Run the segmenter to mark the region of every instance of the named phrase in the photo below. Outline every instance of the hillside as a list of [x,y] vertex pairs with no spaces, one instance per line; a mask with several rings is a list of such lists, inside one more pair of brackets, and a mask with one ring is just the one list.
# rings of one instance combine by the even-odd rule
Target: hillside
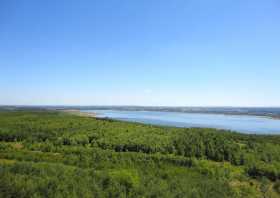
[[280,197],[280,136],[265,136],[247,135],[220,130],[193,128],[189,129],[168,127],[163,127],[88,117],[55,111],[24,111],[0,111],[0,197],[157,197],[191,197],[195,198],[204,197],[268,197],[275,198]]

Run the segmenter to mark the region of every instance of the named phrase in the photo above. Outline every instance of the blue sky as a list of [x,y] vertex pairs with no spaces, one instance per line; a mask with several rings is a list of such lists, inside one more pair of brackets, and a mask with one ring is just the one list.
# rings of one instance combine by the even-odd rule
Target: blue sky
[[69,0],[50,0],[46,1],[30,0],[26,1],[12,0],[0,0],[0,104],[35,105],[158,105],[181,106],[280,106],[280,0],[215,0],[211,1],[201,0],[143,0],[139,1],[121,0],[96,1],[92,0],[73,1]]

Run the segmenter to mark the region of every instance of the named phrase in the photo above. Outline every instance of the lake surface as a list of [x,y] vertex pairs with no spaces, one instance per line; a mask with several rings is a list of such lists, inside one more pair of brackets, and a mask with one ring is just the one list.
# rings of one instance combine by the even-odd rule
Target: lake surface
[[146,111],[131,111],[109,110],[81,110],[84,112],[92,113],[96,113],[98,117],[106,117],[119,120],[128,121],[168,126],[185,127],[194,127],[211,128],[224,129],[231,130],[243,133],[258,134],[280,134],[280,120],[264,117],[258,116],[236,115],[211,114],[205,113],[192,113],[170,112]]

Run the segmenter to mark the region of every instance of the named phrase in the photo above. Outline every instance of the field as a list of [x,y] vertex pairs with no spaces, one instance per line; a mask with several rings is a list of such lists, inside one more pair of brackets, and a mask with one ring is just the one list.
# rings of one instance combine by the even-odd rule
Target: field
[[266,136],[246,135],[222,130],[193,128],[189,129],[155,126],[82,116],[63,112],[38,110],[31,111],[0,111],[0,197],[29,197],[146,197],[178,197],[198,198],[241,197],[259,197],[280,198],[280,136]]

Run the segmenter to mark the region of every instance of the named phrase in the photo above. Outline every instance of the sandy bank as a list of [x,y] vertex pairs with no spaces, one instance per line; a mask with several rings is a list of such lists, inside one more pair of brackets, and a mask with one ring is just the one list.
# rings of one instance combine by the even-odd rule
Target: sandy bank
[[61,110],[62,112],[69,113],[75,115],[89,117],[96,117],[96,113],[92,112],[82,112],[79,110],[74,110],[68,109],[70,110]]

